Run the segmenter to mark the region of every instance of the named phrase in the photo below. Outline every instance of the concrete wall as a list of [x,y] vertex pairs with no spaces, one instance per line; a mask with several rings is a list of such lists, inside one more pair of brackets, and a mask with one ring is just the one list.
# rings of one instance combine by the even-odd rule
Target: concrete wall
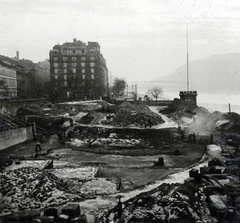
[[38,106],[47,103],[52,103],[47,100],[43,98],[39,98],[41,99],[37,99],[19,100],[15,100],[3,101],[5,100],[0,101],[0,114],[4,114],[5,111],[12,114],[12,115],[16,115],[18,108],[28,106]]
[[0,150],[16,145],[23,142],[27,140],[29,140],[33,139],[32,128],[32,126],[28,126],[30,127],[25,127],[13,129],[5,131],[0,132]]

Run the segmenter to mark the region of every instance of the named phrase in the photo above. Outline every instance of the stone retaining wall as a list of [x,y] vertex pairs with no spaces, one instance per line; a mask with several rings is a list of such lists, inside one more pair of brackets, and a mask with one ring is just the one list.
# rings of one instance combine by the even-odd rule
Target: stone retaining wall
[[33,133],[32,126],[27,126],[29,127],[23,127],[14,129],[10,129],[5,131],[1,131],[0,134],[0,150],[2,150],[18,144],[23,142],[29,140],[33,139]]

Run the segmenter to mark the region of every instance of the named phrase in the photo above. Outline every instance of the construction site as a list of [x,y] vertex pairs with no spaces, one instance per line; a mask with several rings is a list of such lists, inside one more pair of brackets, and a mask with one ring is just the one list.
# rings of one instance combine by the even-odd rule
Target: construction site
[[[238,222],[240,218],[239,209],[239,170],[238,131],[237,124],[240,119],[238,114],[232,114],[216,112],[211,113],[195,104],[186,104],[177,98],[170,106],[150,106],[125,102],[117,106],[104,101],[91,101],[52,103],[48,101],[42,103],[3,107],[1,115],[1,142],[0,155],[1,183],[0,187],[1,193],[0,215],[2,222],[156,222]],[[195,141],[189,136],[195,133]]]

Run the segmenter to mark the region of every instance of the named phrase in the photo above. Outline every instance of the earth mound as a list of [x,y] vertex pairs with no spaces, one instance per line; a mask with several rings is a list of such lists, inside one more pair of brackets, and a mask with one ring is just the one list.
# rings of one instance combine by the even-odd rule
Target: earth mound
[[160,111],[160,113],[166,114],[168,118],[169,118],[176,122],[180,125],[187,126],[191,129],[192,132],[195,132],[203,134],[209,134],[214,132],[216,128],[217,124],[217,122],[223,118],[223,113],[216,111],[212,113],[211,113],[206,109],[202,107],[200,107],[194,103],[190,101],[182,101],[179,99],[175,98],[172,104],[166,108]]
[[129,102],[124,102],[119,106],[118,110],[114,116],[109,120],[103,121],[102,124],[108,124],[116,126],[138,126],[143,127],[147,125],[151,127],[151,126],[160,124],[165,122],[164,121],[159,114],[157,114],[152,111],[145,105],[136,105],[132,104]]
[[170,105],[165,109],[161,110],[161,113],[166,114],[172,119],[176,121],[183,117],[191,118],[195,115],[197,114],[208,115],[209,113],[210,112],[206,109],[202,107],[197,106],[194,102],[190,101],[183,101],[179,99],[175,98],[172,104]]

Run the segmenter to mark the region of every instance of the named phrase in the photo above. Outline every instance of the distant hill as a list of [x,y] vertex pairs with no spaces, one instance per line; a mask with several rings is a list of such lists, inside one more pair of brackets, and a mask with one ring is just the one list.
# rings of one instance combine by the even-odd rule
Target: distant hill
[[[200,89],[209,90],[217,92],[225,91],[226,92],[232,90],[232,91],[240,89],[240,53],[234,53],[230,54],[224,54],[211,56],[211,57],[191,62],[189,62],[189,76],[190,90],[196,90]],[[168,76],[158,78],[153,81],[164,88],[177,88],[181,89],[186,90],[187,82],[187,65],[185,64],[176,69],[174,73]]]

